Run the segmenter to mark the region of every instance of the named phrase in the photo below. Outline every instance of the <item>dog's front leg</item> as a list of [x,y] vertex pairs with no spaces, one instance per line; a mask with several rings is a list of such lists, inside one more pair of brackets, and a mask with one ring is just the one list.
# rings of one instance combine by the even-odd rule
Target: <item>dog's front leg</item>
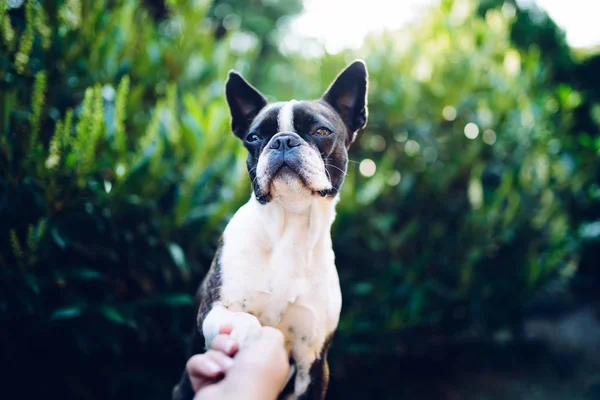
[[294,356],[298,369],[296,374],[295,391],[296,400],[324,400],[327,390],[329,382],[329,368],[327,358],[328,352],[333,334],[331,334],[326,340],[316,358],[315,353],[304,348],[300,347],[295,349]]
[[294,387],[295,400],[320,400],[324,399],[325,391],[327,387],[329,375],[328,365],[326,360],[312,357],[306,358],[296,356],[295,360],[296,364],[296,377]]
[[328,363],[326,358],[322,358],[320,359],[316,359],[310,369],[308,387],[302,392],[296,394],[296,400],[324,400],[329,382],[329,372]]

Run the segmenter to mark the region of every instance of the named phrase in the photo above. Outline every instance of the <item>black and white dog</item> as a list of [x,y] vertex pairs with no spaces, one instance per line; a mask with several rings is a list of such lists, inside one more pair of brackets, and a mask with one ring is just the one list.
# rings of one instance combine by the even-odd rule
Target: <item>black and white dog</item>
[[[199,290],[201,299],[197,320],[198,331],[194,339],[196,352],[202,352],[218,333],[221,325],[228,323],[234,327],[231,335],[238,341],[241,349],[259,332],[261,325],[276,327],[283,332],[295,368],[292,399],[324,399],[329,375],[326,357],[330,342],[338,324],[342,300],[330,233],[339,191],[345,176],[348,160],[347,150],[354,141],[357,131],[365,126],[367,119],[367,70],[363,61],[355,61],[342,71],[320,100],[268,103],[264,96],[234,71],[230,72],[226,87],[226,95],[231,113],[233,133],[242,140],[248,151],[247,165],[253,189],[251,199],[235,213],[224,231],[211,267]],[[173,400],[192,399],[193,393],[185,370],[180,383],[173,389]]]

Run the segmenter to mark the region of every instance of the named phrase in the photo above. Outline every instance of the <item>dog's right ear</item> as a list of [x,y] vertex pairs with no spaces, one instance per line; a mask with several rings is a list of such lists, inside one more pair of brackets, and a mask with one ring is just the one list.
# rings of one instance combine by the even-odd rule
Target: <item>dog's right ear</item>
[[368,74],[365,62],[361,60],[355,60],[342,71],[328,89],[322,98],[334,108],[342,118],[348,129],[348,133],[346,144],[349,147],[356,138],[356,132],[361,129],[366,125],[368,116],[367,100],[368,84]]
[[240,74],[235,71],[231,70],[226,85],[226,96],[232,119],[231,127],[233,132],[240,138],[244,135],[253,119],[267,103],[266,98],[256,89],[245,80]]

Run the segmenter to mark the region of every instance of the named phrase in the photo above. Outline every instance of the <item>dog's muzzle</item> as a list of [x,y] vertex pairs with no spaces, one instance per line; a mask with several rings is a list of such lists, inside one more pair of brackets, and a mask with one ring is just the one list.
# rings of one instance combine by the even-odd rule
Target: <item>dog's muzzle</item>
[[270,192],[272,182],[278,178],[292,186],[296,186],[292,181],[299,181],[300,185],[310,192],[325,190],[332,188],[328,178],[323,160],[317,150],[311,146],[297,134],[293,132],[280,132],[273,136],[261,154],[257,169],[258,182],[261,189],[266,193]]

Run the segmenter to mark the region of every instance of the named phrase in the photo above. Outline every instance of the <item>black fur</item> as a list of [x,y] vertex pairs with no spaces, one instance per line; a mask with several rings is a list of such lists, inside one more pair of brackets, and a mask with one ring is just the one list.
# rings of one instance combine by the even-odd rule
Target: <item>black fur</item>
[[228,80],[226,86],[226,95],[232,118],[232,130],[237,136],[241,138],[243,133],[254,118],[267,103],[267,101],[264,96],[245,80],[241,75],[234,71],[230,71]]
[[309,374],[311,379],[310,384],[306,392],[296,400],[311,400],[316,399],[321,400],[325,398],[329,381],[329,368],[327,358],[328,351],[333,338],[333,332],[326,340],[320,353],[319,357],[312,366]]
[[355,140],[356,132],[365,126],[368,118],[367,105],[368,75],[364,62],[360,61],[355,61],[342,71],[323,96],[322,99],[328,103],[339,113],[348,129],[348,133],[347,144],[348,146]]

